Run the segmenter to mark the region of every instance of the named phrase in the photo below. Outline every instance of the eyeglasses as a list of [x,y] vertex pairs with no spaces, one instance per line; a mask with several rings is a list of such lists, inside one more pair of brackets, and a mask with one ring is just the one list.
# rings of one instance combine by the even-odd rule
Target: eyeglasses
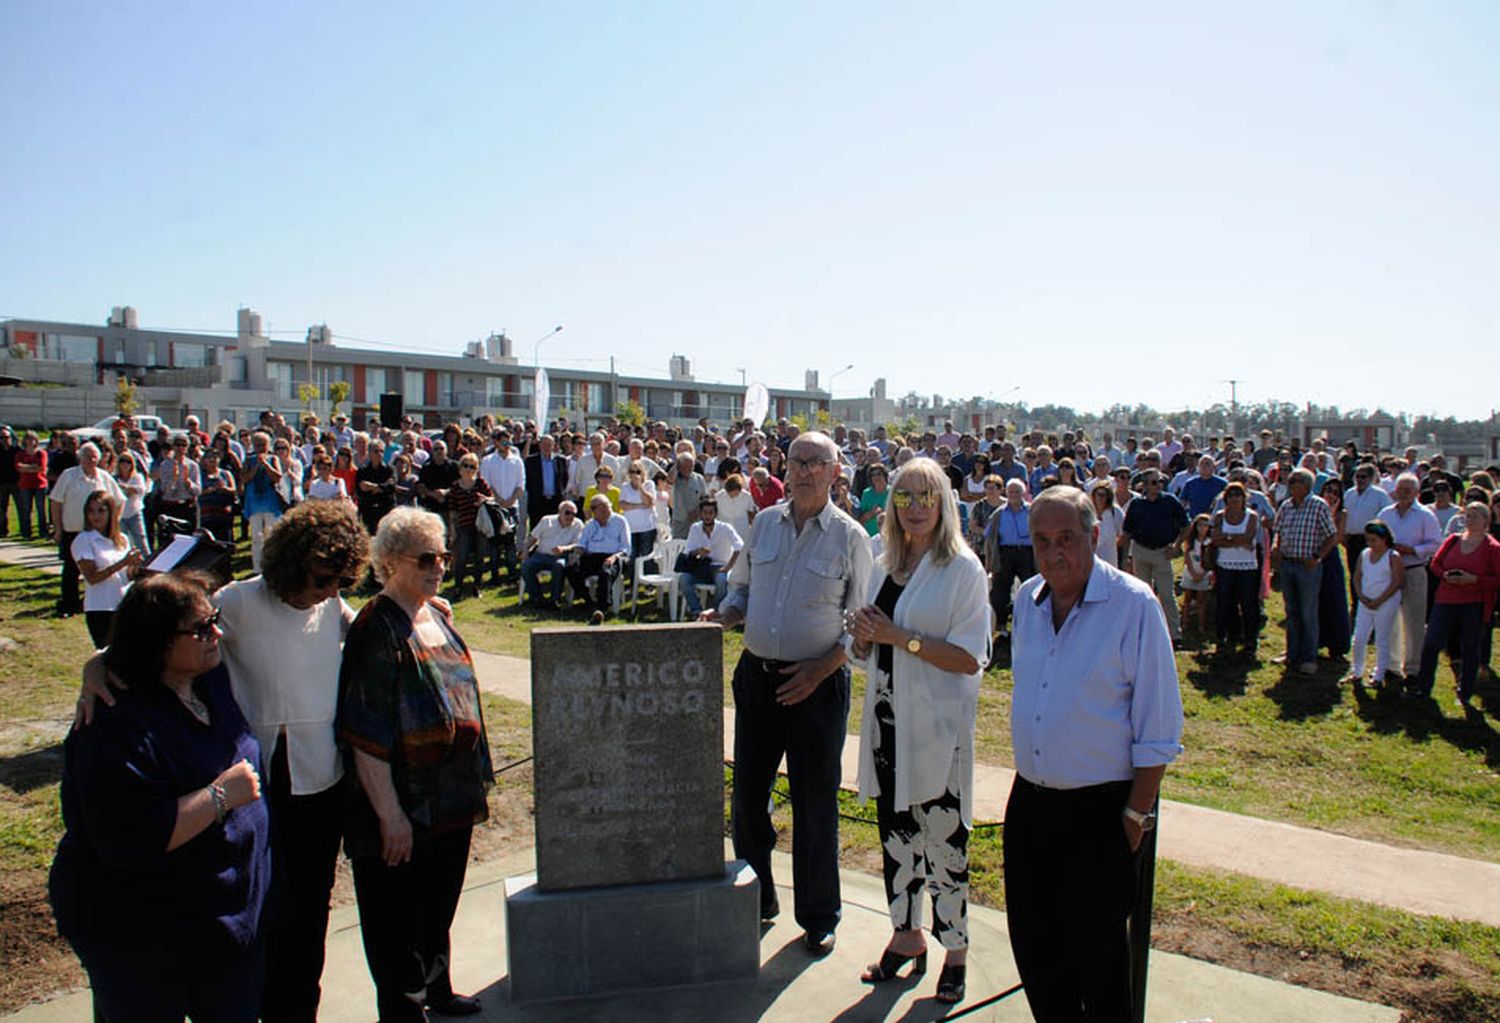
[[797,469],[806,472],[812,472],[826,465],[831,464],[831,461],[827,459],[812,459],[790,458],[786,462],[790,468]]
[[560,518],[571,518],[576,514],[572,511],[566,510],[560,510],[558,514]]
[[353,587],[357,581],[355,578],[337,573],[311,573],[309,577],[312,586],[317,589],[325,589],[337,581],[340,589],[348,589]]
[[408,559],[414,561],[422,570],[429,570],[440,565],[445,567],[451,563],[452,557],[449,551],[429,551],[418,555],[406,555]]
[[214,637],[214,632],[221,619],[222,611],[217,609],[208,618],[191,628],[183,630],[175,630],[177,635],[190,636],[199,641],[206,641]]
[[930,509],[937,507],[941,499],[939,494],[933,491],[927,491],[917,494],[904,490],[893,490],[890,499],[893,506],[899,510],[905,510],[915,503],[923,508]]

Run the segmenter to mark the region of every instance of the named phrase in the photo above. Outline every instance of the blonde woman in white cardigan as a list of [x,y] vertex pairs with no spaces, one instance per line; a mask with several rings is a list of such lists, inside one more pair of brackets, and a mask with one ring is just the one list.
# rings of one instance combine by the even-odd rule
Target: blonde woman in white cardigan
[[932,459],[917,458],[903,466],[892,483],[888,511],[881,534],[885,550],[871,578],[868,605],[850,617],[854,657],[867,659],[867,682],[861,729],[860,796],[875,798],[883,852],[885,882],[894,934],[880,958],[861,975],[866,983],[889,981],[908,960],[913,974],[925,972],[926,946],[922,932],[924,887],[932,896],[934,937],[947,950],[935,997],[950,1004],[963,1000],[967,946],[968,836],[972,821],[973,755],[977,696],[992,637],[986,575],[978,559],[963,541],[955,496],[944,470]]

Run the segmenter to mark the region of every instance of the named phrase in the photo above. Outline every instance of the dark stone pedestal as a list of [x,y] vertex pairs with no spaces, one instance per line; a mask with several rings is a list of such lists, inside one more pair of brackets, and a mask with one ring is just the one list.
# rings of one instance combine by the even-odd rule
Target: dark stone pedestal
[[757,977],[760,963],[759,884],[754,872],[742,861],[728,862],[722,876],[701,880],[622,885],[562,891],[542,891],[531,873],[506,880],[506,914],[509,981],[512,1000],[526,1002],[585,997],[635,989],[674,987]]

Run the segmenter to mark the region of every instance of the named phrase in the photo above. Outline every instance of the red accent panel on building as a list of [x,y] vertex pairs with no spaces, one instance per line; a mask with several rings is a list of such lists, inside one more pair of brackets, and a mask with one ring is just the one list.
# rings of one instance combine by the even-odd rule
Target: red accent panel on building
[[17,346],[25,347],[32,355],[36,355],[39,342],[38,332],[30,331],[15,330],[12,335],[12,343]]
[[424,405],[433,406],[438,404],[437,386],[438,382],[436,370],[426,370],[424,376]]
[[351,393],[354,402],[360,402],[364,400],[366,380],[366,366],[357,364],[352,367],[352,374]]

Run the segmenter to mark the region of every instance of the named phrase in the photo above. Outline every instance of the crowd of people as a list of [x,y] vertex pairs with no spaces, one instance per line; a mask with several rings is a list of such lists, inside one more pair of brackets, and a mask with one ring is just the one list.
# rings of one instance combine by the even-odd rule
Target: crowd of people
[[[795,424],[606,425],[592,432],[483,417],[469,428],[290,423],[268,411],[255,428],[142,435],[123,419],[107,444],[0,435],[0,461],[31,475],[28,498],[14,497],[22,527],[50,529],[65,563],[59,613],[84,611],[96,646],[66,757],[64,838],[52,876],[59,921],[105,1003],[122,1013],[165,990],[185,1007],[255,988],[269,1020],[315,1013],[333,866],[341,843],[350,858],[382,1020],[478,1009],[447,982],[447,932],[492,771],[472,663],[446,602],[515,583],[528,604],[607,618],[636,565],[677,574],[688,611],[746,634],[733,685],[736,708],[732,840],[762,881],[762,918],[780,913],[771,867],[770,789],[783,754],[793,781],[795,911],[810,955],[829,951],[840,919],[836,798],[853,660],[867,670],[860,783],[879,820],[893,937],[862,977],[871,984],[925,968],[922,893],[932,897],[932,935],[946,950],[938,998],[963,999],[976,695],[986,666],[1006,656],[1016,676],[1012,733],[1019,772],[1005,828],[1012,938],[1033,1005],[1114,1004],[1129,987],[1119,952],[1136,853],[1150,834],[1161,773],[1182,747],[1173,647],[1210,642],[1220,658],[1256,657],[1273,585],[1285,598],[1287,669],[1316,674],[1320,655],[1351,662],[1346,680],[1364,685],[1368,641],[1377,646],[1371,683],[1418,700],[1430,697],[1440,653],[1449,649],[1465,706],[1488,667],[1500,569],[1500,467],[1456,475],[1442,459],[1292,441],[1265,429],[1253,442],[1175,434],[1123,439],[988,427],[977,433],[801,432]],[[190,529],[251,539],[254,576],[214,592],[197,576],[141,574],[155,539]],[[117,903],[152,898],[170,907],[146,938],[113,925]],[[1086,873],[1104,878],[1065,920],[1034,896]],[[1092,843],[1110,826],[1124,831],[1113,859],[1058,859],[1055,849]],[[199,971],[197,952],[235,955],[245,971]],[[188,941],[195,953],[169,963],[151,960],[152,949]],[[356,616],[339,594],[365,586],[375,596]],[[1068,963],[1111,963],[1080,988]],[[1048,688],[1060,670],[1077,685]]]

